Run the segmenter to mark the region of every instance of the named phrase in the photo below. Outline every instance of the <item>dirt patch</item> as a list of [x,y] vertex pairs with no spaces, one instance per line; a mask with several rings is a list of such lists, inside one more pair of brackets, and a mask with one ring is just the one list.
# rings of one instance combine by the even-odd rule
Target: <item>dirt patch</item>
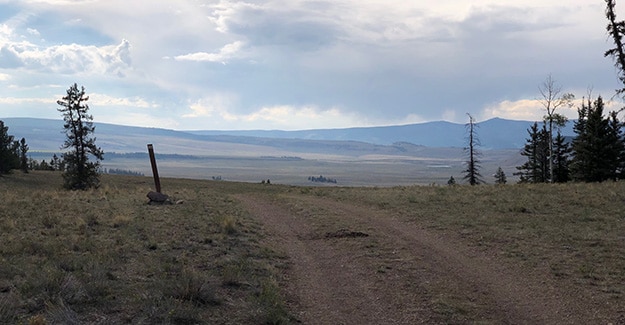
[[352,238],[366,237],[370,236],[366,233],[359,231],[351,231],[347,229],[342,229],[332,232],[328,232],[325,234],[325,238]]
[[[403,221],[381,210],[374,210],[323,198],[295,196],[279,201],[260,197],[238,196],[248,211],[261,220],[270,236],[268,240],[276,249],[284,250],[291,260],[291,267],[285,270],[283,281],[290,305],[298,320],[306,324],[424,324],[440,323],[545,324],[579,324],[600,323],[606,320],[594,313],[592,297],[582,297],[573,289],[560,287],[539,269],[527,274],[495,254],[467,246],[458,238],[448,234],[437,233]],[[325,238],[353,238],[349,240],[313,240],[321,230]],[[580,308],[580,299],[584,299],[584,308]],[[366,231],[351,231],[355,228]]]

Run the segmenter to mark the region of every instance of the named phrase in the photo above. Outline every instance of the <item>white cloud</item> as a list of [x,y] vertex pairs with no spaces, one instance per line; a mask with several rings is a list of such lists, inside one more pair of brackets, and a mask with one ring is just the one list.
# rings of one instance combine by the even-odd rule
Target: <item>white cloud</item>
[[146,99],[134,96],[134,97],[121,98],[99,93],[93,93],[89,95],[89,104],[95,106],[101,107],[120,106],[125,106],[133,108],[154,108],[159,106],[155,104],[148,102]]
[[198,61],[219,62],[224,64],[231,59],[237,57],[244,43],[240,41],[236,41],[226,45],[220,49],[218,53],[213,53],[199,52],[176,56],[174,59],[180,61]]
[[21,67],[28,70],[67,74],[106,75],[112,75],[123,76],[131,66],[130,53],[131,46],[128,40],[123,40],[117,45],[99,46],[74,44],[62,45],[55,45],[43,48],[35,44],[25,41],[17,42],[13,41],[7,43],[1,48],[0,55],[4,62],[0,66],[7,68]]
[[[541,121],[546,113],[543,105],[539,99],[523,99],[515,101],[503,101],[489,106],[484,109],[479,116],[481,120],[485,120],[497,117],[518,120]],[[571,106],[562,106],[557,109],[556,113],[561,114],[570,119],[578,119],[578,114],[577,109],[582,106],[583,98],[578,98],[573,101]],[[621,102],[604,98],[605,108],[605,114],[610,111],[618,111],[623,106]]]
[[6,43],[13,32],[13,29],[6,24],[2,23],[4,24],[0,24],[0,45],[3,45],[3,43]]
[[498,117],[518,120],[541,121],[544,114],[541,103],[537,100],[533,100],[523,99],[524,100],[511,101],[507,100],[497,103],[485,108],[479,116],[480,120],[486,120],[491,118]]
[[40,32],[36,29],[32,28],[27,28],[27,31],[30,35],[37,36],[37,37],[40,36]]
[[182,115],[182,117],[186,119],[205,118],[209,119],[214,118],[223,119],[227,120],[232,118],[229,112],[233,107],[237,99],[235,95],[222,93],[223,94],[212,94],[194,102],[189,105],[190,112]]
[[[222,102],[213,100],[211,105],[205,101],[191,105],[191,113],[183,116],[188,119],[184,124],[186,129],[261,129],[265,128],[287,130],[296,130],[322,128],[338,128],[346,125],[357,126],[367,126],[372,124],[367,122],[366,118],[343,111],[338,108],[320,108],[313,105],[305,106],[280,105],[266,106],[249,113],[235,113]],[[400,122],[412,123],[419,119],[415,116],[409,116],[404,120],[395,122]],[[227,124],[231,127],[223,127]]]
[[0,81],[6,81],[10,79],[12,77],[8,74],[0,73]]
[[57,98],[51,98],[53,97],[45,98],[40,98],[30,97],[26,98],[14,97],[0,97],[0,104],[14,105],[31,104],[35,103],[50,104],[56,103]]

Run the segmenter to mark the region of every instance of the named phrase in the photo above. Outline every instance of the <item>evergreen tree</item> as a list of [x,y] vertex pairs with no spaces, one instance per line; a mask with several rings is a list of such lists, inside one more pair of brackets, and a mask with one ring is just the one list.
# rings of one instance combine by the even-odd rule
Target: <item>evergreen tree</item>
[[604,105],[602,97],[598,97],[593,104],[589,98],[578,111],[579,118],[573,127],[576,135],[572,143],[573,157],[571,164],[572,178],[579,181],[592,182],[599,182],[611,179],[617,179],[623,167],[623,154],[625,147],[620,129],[621,124],[616,117],[616,112],[611,112],[608,118],[604,117]]
[[8,134],[8,130],[9,128],[5,126],[4,122],[0,120],[0,174],[4,174],[8,173],[13,169],[19,168],[19,142],[14,141],[14,137]]
[[25,138],[21,138],[19,149],[20,153],[20,168],[24,173],[28,173],[29,170],[27,153],[29,148],[26,142]]
[[[84,87],[78,88],[77,84],[73,84],[67,91],[67,95],[56,103],[62,107],[57,110],[62,113],[65,121],[64,126],[67,137],[61,149],[71,149],[63,155],[63,160],[65,167],[63,175],[64,181],[64,187],[68,189],[86,189],[99,186],[99,170],[100,162],[103,158],[103,152],[95,143],[95,139],[92,135],[96,129],[93,125],[93,117],[88,114],[89,106],[84,102],[88,101],[89,97],[85,95],[85,91]],[[96,161],[89,161],[90,156],[94,157]]]
[[570,173],[569,169],[571,152],[572,152],[571,146],[569,144],[559,131],[558,132],[556,137],[554,141],[553,149],[554,147],[553,165],[554,167],[553,182],[560,183],[568,182],[570,179]]
[[467,167],[464,172],[465,174],[464,179],[469,182],[470,185],[477,185],[483,182],[481,178],[482,177],[479,171],[481,166],[480,165],[479,157],[481,155],[478,149],[479,143],[479,139],[477,135],[475,122],[473,118],[470,114],[466,114],[469,116],[469,123],[466,124],[468,134],[467,139],[468,143],[466,148],[465,146],[465,151],[467,155],[468,160],[466,162]]
[[495,174],[495,183],[498,184],[502,184],[502,185],[507,183],[507,178],[505,174],[505,173],[501,167],[498,167],[498,168]]
[[518,166],[516,169],[520,171],[514,174],[520,176],[520,182],[533,183],[541,183],[549,181],[549,171],[550,167],[549,162],[549,134],[544,123],[540,130],[536,121],[528,131],[529,137],[521,154],[529,159],[522,166]]
[[609,145],[607,149],[607,159],[610,166],[611,173],[610,177],[613,181],[624,177],[625,157],[625,139],[622,132],[623,122],[619,121],[616,111],[610,111],[608,119],[608,137],[607,141]]

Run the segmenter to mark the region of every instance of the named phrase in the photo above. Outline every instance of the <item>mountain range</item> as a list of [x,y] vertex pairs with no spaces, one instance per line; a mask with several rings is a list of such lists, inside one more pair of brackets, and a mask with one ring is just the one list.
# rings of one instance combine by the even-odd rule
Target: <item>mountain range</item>
[[[245,151],[245,146],[257,146],[299,152],[325,152],[332,149],[341,150],[352,147],[359,147],[359,151],[366,150],[379,151],[388,146],[397,147],[397,144],[435,148],[461,148],[466,146],[467,131],[465,124],[437,121],[409,125],[290,131],[267,130],[227,131],[206,130],[186,131],[117,125],[95,122],[97,142],[105,152],[127,153],[132,152],[144,152],[146,143],[159,143],[162,151],[167,153],[191,155],[211,154],[204,144],[211,143],[211,148],[217,152],[236,144],[239,150]],[[9,133],[18,139],[25,137],[32,151],[56,152],[65,139],[62,120],[27,118],[0,118],[9,129]],[[494,118],[477,124],[476,130],[482,150],[503,149],[519,149],[523,147],[528,136],[527,130],[534,122]],[[566,136],[573,136],[571,121],[561,132]]]

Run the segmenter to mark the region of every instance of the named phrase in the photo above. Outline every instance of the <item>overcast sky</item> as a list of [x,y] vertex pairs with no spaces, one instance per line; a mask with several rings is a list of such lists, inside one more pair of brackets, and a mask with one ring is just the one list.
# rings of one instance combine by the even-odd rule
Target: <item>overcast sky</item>
[[[594,94],[610,99],[619,85],[613,62],[602,54],[613,45],[605,30],[605,2],[601,0],[472,0],[333,0],[329,1],[279,0],[215,1],[207,0],[0,0],[0,117],[36,117],[61,119],[56,102],[74,82],[86,89],[93,121],[176,129],[302,129],[404,124],[441,120],[465,123],[470,112],[479,122],[494,117],[539,121],[544,113],[540,106],[538,86],[551,74],[564,90],[582,98],[591,86]],[[625,3],[617,8],[619,19],[625,19]],[[571,118],[578,117],[575,109],[560,111]]]

